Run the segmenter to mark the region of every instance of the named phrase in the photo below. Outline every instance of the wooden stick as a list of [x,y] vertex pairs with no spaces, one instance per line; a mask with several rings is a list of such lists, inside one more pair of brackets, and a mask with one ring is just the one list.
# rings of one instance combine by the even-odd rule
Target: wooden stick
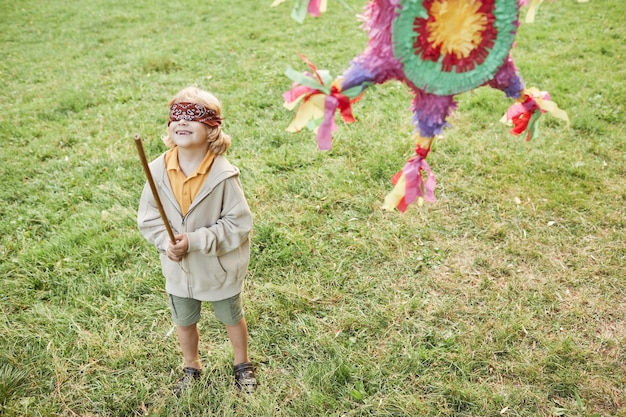
[[143,168],[149,184],[156,203],[161,217],[167,230],[171,243],[175,245],[176,241],[174,235],[164,210],[153,179],[145,154],[141,140],[140,135],[136,134],[134,137],[135,144],[141,160]]

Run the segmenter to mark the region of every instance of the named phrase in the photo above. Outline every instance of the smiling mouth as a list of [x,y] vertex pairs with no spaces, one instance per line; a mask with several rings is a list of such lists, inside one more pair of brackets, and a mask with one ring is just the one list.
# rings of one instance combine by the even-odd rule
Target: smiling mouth
[[188,135],[192,134],[192,132],[184,130],[180,130],[182,131],[177,131],[176,134],[181,135]]

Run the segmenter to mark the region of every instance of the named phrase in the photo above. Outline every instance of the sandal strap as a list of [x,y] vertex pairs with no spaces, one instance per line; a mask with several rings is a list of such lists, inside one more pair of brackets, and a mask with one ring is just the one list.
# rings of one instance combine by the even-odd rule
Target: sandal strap
[[249,362],[244,362],[234,366],[233,369],[235,374],[241,373],[247,371],[254,371],[255,367],[253,363]]
[[184,367],[183,370],[184,375],[186,376],[190,376],[196,378],[200,377],[202,372],[202,370],[200,369],[189,367]]

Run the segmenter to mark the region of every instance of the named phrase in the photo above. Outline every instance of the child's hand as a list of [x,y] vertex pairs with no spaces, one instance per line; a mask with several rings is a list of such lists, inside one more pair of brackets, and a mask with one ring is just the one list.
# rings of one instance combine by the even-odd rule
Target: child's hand
[[175,262],[180,262],[183,258],[187,252],[188,248],[188,240],[186,234],[175,235],[176,243],[174,246],[170,241],[167,251],[167,255],[169,259]]

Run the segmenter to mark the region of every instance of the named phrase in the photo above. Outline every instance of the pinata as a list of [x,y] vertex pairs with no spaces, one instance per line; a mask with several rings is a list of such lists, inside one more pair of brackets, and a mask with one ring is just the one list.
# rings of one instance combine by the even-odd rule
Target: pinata
[[[318,148],[330,150],[337,109],[346,123],[354,122],[351,105],[360,99],[367,87],[395,80],[405,83],[415,95],[411,105],[415,139],[415,153],[392,178],[393,189],[385,198],[382,209],[405,211],[409,204],[422,200],[434,201],[435,178],[426,160],[434,138],[438,136],[448,124],[446,120],[457,107],[455,95],[486,85],[503,91],[506,96],[516,101],[505,114],[504,121],[513,123],[512,135],[526,134],[526,141],[536,136],[538,116],[546,112],[568,122],[567,114],[551,101],[549,94],[534,88],[526,89],[510,54],[519,24],[520,9],[529,0],[369,0],[361,16],[363,29],[369,34],[369,41],[364,51],[353,59],[343,74],[335,79],[326,71],[320,70],[302,55],[311,72],[300,73],[290,67],[286,74],[293,82],[292,88],[283,95],[286,107],[297,112],[288,130],[294,132],[307,128],[317,133]],[[310,15],[317,15],[326,8],[326,2],[298,0],[297,7],[301,14],[305,4]],[[527,16],[534,16],[536,7],[544,0],[532,0]]]

